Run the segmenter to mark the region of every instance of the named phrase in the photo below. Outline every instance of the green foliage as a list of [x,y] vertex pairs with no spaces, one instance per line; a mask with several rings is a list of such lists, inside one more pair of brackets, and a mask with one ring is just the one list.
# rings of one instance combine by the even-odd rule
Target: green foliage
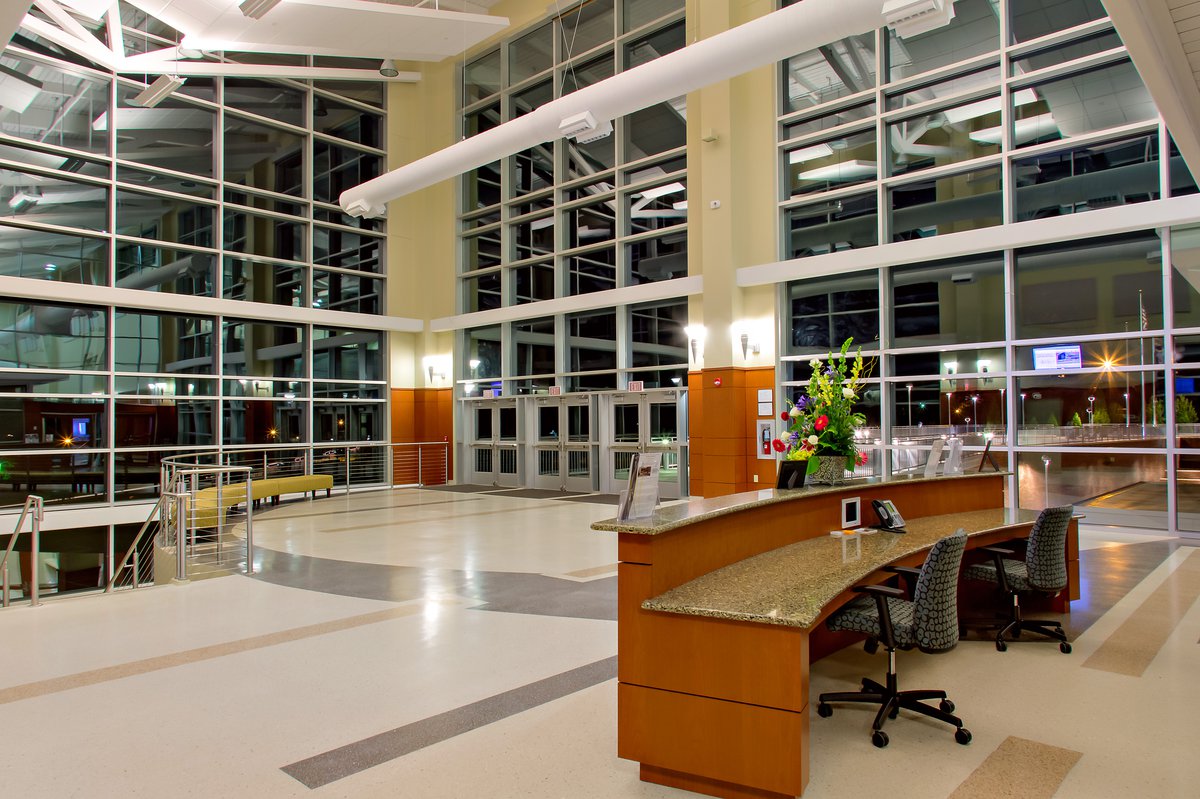
[[1070,421],[1070,425],[1077,427],[1082,427],[1082,420],[1079,413],[1077,412],[1073,414],[1073,415]]
[[1060,422],[1056,415],[1052,413],[1049,417],[1047,424],[1054,427],[1060,427]]
[[1093,423],[1098,425],[1103,424],[1111,424],[1111,419],[1107,407],[1101,404],[1095,407],[1093,415]]
[[[1175,424],[1195,424],[1200,418],[1194,404],[1188,396],[1176,396],[1175,411],[1176,417]],[[1161,424],[1165,423],[1165,404],[1163,399],[1159,398],[1154,403],[1154,411],[1156,415],[1157,423]]]
[[825,362],[818,358],[811,359],[812,375],[804,396],[782,415],[788,424],[787,431],[775,445],[776,451],[784,451],[786,460],[808,461],[807,470],[811,474],[819,467],[815,456],[843,456],[850,470],[859,459],[854,434],[857,427],[865,423],[864,415],[853,410],[854,403],[859,398],[864,381],[871,371],[870,365],[863,360],[860,349],[853,356],[847,355],[853,339],[847,339],[837,353],[830,353]]

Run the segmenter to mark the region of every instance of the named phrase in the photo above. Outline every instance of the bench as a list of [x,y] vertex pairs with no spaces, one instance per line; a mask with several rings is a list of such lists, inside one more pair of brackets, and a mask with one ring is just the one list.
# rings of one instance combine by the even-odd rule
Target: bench
[[[213,527],[223,524],[226,509],[246,503],[246,483],[231,483],[220,487],[213,486],[197,491],[195,498],[195,507],[188,506],[188,520],[196,527]],[[281,494],[313,492],[314,499],[318,490],[324,489],[328,497],[334,484],[332,475],[301,474],[288,476],[266,478],[252,481],[250,499],[256,508],[261,500],[271,498],[273,506],[278,504]]]

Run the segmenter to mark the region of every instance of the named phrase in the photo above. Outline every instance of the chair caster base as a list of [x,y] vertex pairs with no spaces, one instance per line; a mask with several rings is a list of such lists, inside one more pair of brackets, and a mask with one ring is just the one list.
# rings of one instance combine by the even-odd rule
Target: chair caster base
[[878,748],[884,748],[888,746],[889,740],[887,733],[881,730],[877,730],[872,733],[872,744]]
[[970,743],[972,739],[972,733],[965,728],[958,728],[955,732],[955,738],[956,742],[962,745],[966,745]]

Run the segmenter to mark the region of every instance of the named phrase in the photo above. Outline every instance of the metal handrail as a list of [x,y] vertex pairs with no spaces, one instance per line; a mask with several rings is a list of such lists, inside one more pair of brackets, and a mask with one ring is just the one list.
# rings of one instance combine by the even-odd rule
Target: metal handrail
[[10,588],[7,561],[23,528],[26,519],[32,511],[31,540],[31,551],[32,573],[30,583],[30,594],[31,606],[39,606],[39,578],[37,573],[40,557],[40,528],[44,515],[44,499],[37,495],[28,495],[14,530],[10,537],[4,556],[0,560],[0,571],[3,575],[2,580],[2,594],[0,598],[3,607],[10,606]]
[[[121,571],[125,568],[131,556],[135,556],[135,551],[150,525],[160,513],[165,497],[160,497],[153,506],[147,518],[139,530],[130,546],[120,560],[115,564],[104,590],[105,593],[110,593],[113,589]],[[134,588],[138,587],[138,565],[135,561],[134,568]]]

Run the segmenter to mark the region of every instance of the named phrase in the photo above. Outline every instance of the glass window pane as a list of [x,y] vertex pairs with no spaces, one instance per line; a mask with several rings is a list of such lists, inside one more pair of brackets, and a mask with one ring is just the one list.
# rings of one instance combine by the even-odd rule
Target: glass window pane
[[567,259],[568,279],[568,291],[571,296],[616,288],[617,272],[615,264],[616,258],[615,247],[609,247],[580,253]]
[[[376,441],[382,438],[382,427],[386,406],[378,403],[336,403],[318,402],[313,405],[314,426],[313,437],[314,442],[359,441]],[[343,455],[334,455],[339,459],[335,468],[348,469],[353,483],[362,482],[364,468],[371,472],[374,465],[369,454],[352,451]]]
[[550,68],[553,63],[553,23],[546,23],[513,41],[509,46],[509,80],[512,85]]
[[888,143],[892,175],[899,175],[930,167],[954,163],[1000,152],[999,127],[1001,123],[1001,100],[998,96],[922,114],[887,126]]
[[117,308],[114,312],[114,370],[132,372],[210,374],[214,372],[213,322],[211,318],[151,313]]
[[302,267],[275,264],[244,259],[226,257],[224,261],[223,296],[227,299],[232,299],[298,307],[304,305],[304,286],[307,270]]
[[624,22],[624,31],[634,30],[643,25],[672,13],[683,11],[685,4],[684,0],[623,0]]
[[913,37],[900,39],[891,28],[887,29],[888,44],[887,57],[890,80],[895,81],[998,50],[1000,45],[998,13],[991,0],[956,0],[955,5],[955,17],[950,24]]
[[342,192],[374,178],[382,174],[383,160],[381,156],[352,148],[335,145],[319,139],[313,139],[313,197],[315,201],[337,204]]
[[463,260],[463,271],[471,271],[499,266],[501,262],[501,254],[502,250],[500,229],[498,227],[462,239],[461,245],[464,249]]
[[878,347],[879,331],[879,307],[878,274],[872,271],[837,277],[792,282],[788,284],[787,294],[790,311],[790,333],[787,337],[786,352],[791,355],[825,353],[838,346],[847,338],[853,338],[856,346],[861,346],[866,350]]
[[1157,119],[1157,108],[1131,61],[1124,61],[1083,71],[1070,76],[1040,83],[1013,92],[1013,102],[1018,111],[1014,131],[1015,143],[1023,146],[1088,134],[1119,126]]
[[1200,188],[1177,147],[1174,138],[1169,136],[1170,147],[1169,176],[1171,196],[1183,196],[1200,192]]
[[313,94],[313,130],[324,134],[371,147],[380,147],[382,143],[383,116],[379,114],[373,113],[322,94]]
[[[60,173],[43,174],[4,168],[2,188],[0,192],[0,220],[6,219],[45,223],[88,230],[105,231],[109,229],[107,208],[109,192],[108,187],[73,180]],[[28,152],[14,147],[10,152],[0,151],[0,155],[26,156]],[[61,158],[51,158],[51,163],[66,162]]]
[[[1005,286],[1003,256],[998,253],[975,257],[893,269],[894,346],[915,346],[1003,340],[1005,335],[1004,290]],[[994,367],[1002,368],[1002,361]]]
[[1174,318],[1174,328],[1200,327],[1200,226],[1189,225],[1175,227],[1170,230],[1172,271],[1172,287]]
[[[108,384],[108,376],[100,374],[68,374],[36,372],[26,368],[0,372],[0,393],[11,394],[107,394]],[[14,446],[20,443],[11,441],[3,446]]]
[[1016,185],[1016,221],[1050,217],[1160,199],[1157,132],[1135,138],[1086,146],[1012,161]]
[[218,141],[217,117],[215,111],[189,103],[176,96],[168,97],[153,108],[142,108],[130,105],[128,100],[139,92],[141,88],[127,88],[123,86],[118,91],[118,106],[116,117],[118,135],[116,142],[117,156],[125,160],[206,177],[214,177],[214,141]]
[[513,326],[513,335],[516,346],[516,367],[515,374],[519,376],[552,374],[556,372],[555,351],[555,320],[551,317],[516,322]]
[[108,272],[108,248],[105,240],[0,225],[0,275],[91,285],[107,285],[109,281]]
[[52,67],[9,50],[0,59],[0,65],[18,74],[31,77],[42,85],[40,92],[31,85],[22,91],[21,84],[11,85],[16,78],[5,78],[10,84],[4,100],[5,114],[0,124],[0,132],[13,137],[99,154],[107,154],[108,128],[107,124],[93,125],[94,120],[106,120],[108,107],[108,82],[65,71],[57,64]]
[[[610,195],[602,199],[587,205],[574,207],[566,212],[564,221],[568,240],[567,247],[571,248],[613,239],[616,235],[616,205],[614,196]],[[534,250],[530,255],[542,255],[552,253],[553,229],[549,228],[550,234],[546,245]]]
[[313,270],[313,307],[318,308],[368,314],[378,314],[382,312],[382,295],[383,281],[361,275]]
[[225,249],[248,254],[304,262],[306,250],[307,223],[277,217],[247,213],[227,207],[225,211]]
[[584,3],[560,16],[555,27],[560,33],[559,48],[566,57],[589,50],[612,39],[614,35],[614,19],[613,0],[593,0]]
[[815,116],[807,116],[798,121],[788,123],[784,128],[782,139],[786,140],[829,130],[842,125],[865,120],[874,116],[877,108],[875,101],[848,107]]
[[464,92],[464,104],[469,104],[500,91],[500,52],[496,50],[484,55],[466,64],[463,70]]
[[[125,401],[118,399],[115,404],[115,446],[123,448],[162,446],[201,446],[215,443],[213,420],[216,402],[212,400],[144,399]],[[124,453],[117,458],[117,483],[123,486],[130,485],[134,476],[158,480],[157,459],[150,453]]]
[[876,193],[870,193],[790,209],[786,212],[784,229],[788,232],[787,247],[788,257],[797,258],[854,248],[873,246],[878,243],[877,218],[878,207]]
[[798,111],[842,97],[871,89],[876,86],[875,33],[870,32],[845,38],[795,56],[783,62],[784,112]]
[[118,287],[196,296],[212,296],[215,277],[214,265],[216,261],[216,255],[163,248],[135,242],[117,241],[116,283]]
[[936,178],[898,186],[890,190],[892,209],[892,241],[900,241],[978,229],[1002,224],[1003,198],[1001,188],[1001,168],[997,165],[961,174]]
[[555,272],[552,264],[547,262],[521,266],[513,268],[515,283],[515,300],[517,304],[553,299],[555,295]]
[[104,501],[106,473],[109,455],[96,452],[77,452],[59,447],[57,451],[31,455],[6,455],[0,462],[0,476],[5,482],[0,485],[0,499],[4,504],[20,506],[29,493],[35,493],[56,505],[80,505]]
[[[515,249],[515,261],[553,254],[555,246],[554,216],[548,215],[541,218],[524,220],[510,227]],[[603,238],[602,231],[590,232],[588,238]],[[567,214],[569,220],[579,212],[572,212]],[[611,230],[612,219],[607,221]]]
[[463,284],[466,295],[466,309],[470,312],[485,310],[492,310],[502,306],[502,274],[499,270],[464,279]]
[[[0,398],[0,441],[15,441],[28,448],[69,450],[107,446],[107,430],[106,417],[108,401],[104,399],[87,399],[43,398],[33,401],[23,398]],[[59,466],[68,466],[71,455],[67,454]]]
[[212,183],[196,180],[189,176],[132,168],[118,163],[117,168],[117,181],[130,184],[136,188],[148,188],[210,200],[216,199],[216,186]]
[[231,115],[226,115],[224,142],[224,176],[226,181],[255,188],[298,196],[304,193],[303,167],[304,151],[304,138],[284,129],[263,125]]
[[[1125,524],[1141,527],[1146,513],[1155,513],[1163,519],[1166,514],[1166,490],[1155,490],[1167,468],[1165,456],[1092,454],[1085,452],[1067,453],[1020,453],[1016,461],[1019,491],[1019,507],[1033,510],[1070,504],[1093,520],[1103,512],[1111,523],[1120,524],[1123,516],[1132,516]],[[1136,497],[1136,513],[1120,510],[1121,505]]]
[[285,123],[303,127],[305,94],[302,90],[285,84],[256,79],[228,77],[224,81],[224,101],[227,106]]
[[1001,71],[998,63],[983,68],[936,79],[906,88],[902,91],[890,93],[887,97],[886,106],[889,110],[893,110],[941,99],[948,99],[967,92],[996,88],[1001,80]]
[[382,253],[382,246],[384,238],[338,228],[327,228],[319,225],[314,227],[313,259],[316,264],[375,273],[383,272]]
[[686,231],[681,230],[677,232],[653,238],[639,240],[626,246],[627,256],[630,268],[629,284],[635,285],[686,276],[688,252]]
[[1115,31],[1109,30],[1026,54],[1014,60],[1014,76],[1035,70],[1066,63],[1084,57],[1120,47],[1122,43]]
[[214,222],[217,208],[211,205],[189,202],[183,199],[140,193],[117,188],[116,228],[119,234],[159,240],[166,242],[209,247],[214,245]]
[[613,310],[575,314],[567,316],[568,332],[570,337],[569,358],[569,371],[576,372],[608,370],[615,370],[617,365],[616,352],[616,314]]
[[303,361],[304,328],[298,325],[286,325],[236,320],[226,320],[223,326],[223,373],[229,375],[241,375],[271,377],[300,378],[304,376]]
[[639,368],[672,365],[681,365],[686,368],[688,357],[688,340],[684,330],[688,320],[688,306],[686,300],[632,307],[631,315],[632,367]]
[[[1162,328],[1162,294],[1161,245],[1157,236],[1145,232],[1016,250],[1016,331],[1019,338],[1126,332]],[[1141,315],[1145,311],[1146,327],[1142,328]]]
[[222,401],[224,433],[223,444],[250,444],[263,445],[304,442],[308,440],[308,431],[305,419],[308,403],[292,400],[260,400],[226,399]]
[[382,380],[381,333],[376,331],[353,330],[313,327],[313,379],[364,381]]
[[875,128],[851,133],[826,141],[808,144],[786,151],[789,196],[793,196],[826,191],[842,187],[875,180],[878,175]]
[[1067,2],[1048,2],[1044,0],[1008,0],[1008,6],[1011,17],[1012,34],[1014,42],[1022,42],[1098,19],[1108,15],[1101,0],[1071,0]]
[[497,325],[488,327],[471,329],[466,332],[467,371],[463,376],[468,379],[499,378],[502,374],[501,328]]
[[46,304],[11,300],[0,300],[0,330],[7,331],[0,338],[0,361],[6,365],[40,369],[107,370],[106,312],[101,308]]

